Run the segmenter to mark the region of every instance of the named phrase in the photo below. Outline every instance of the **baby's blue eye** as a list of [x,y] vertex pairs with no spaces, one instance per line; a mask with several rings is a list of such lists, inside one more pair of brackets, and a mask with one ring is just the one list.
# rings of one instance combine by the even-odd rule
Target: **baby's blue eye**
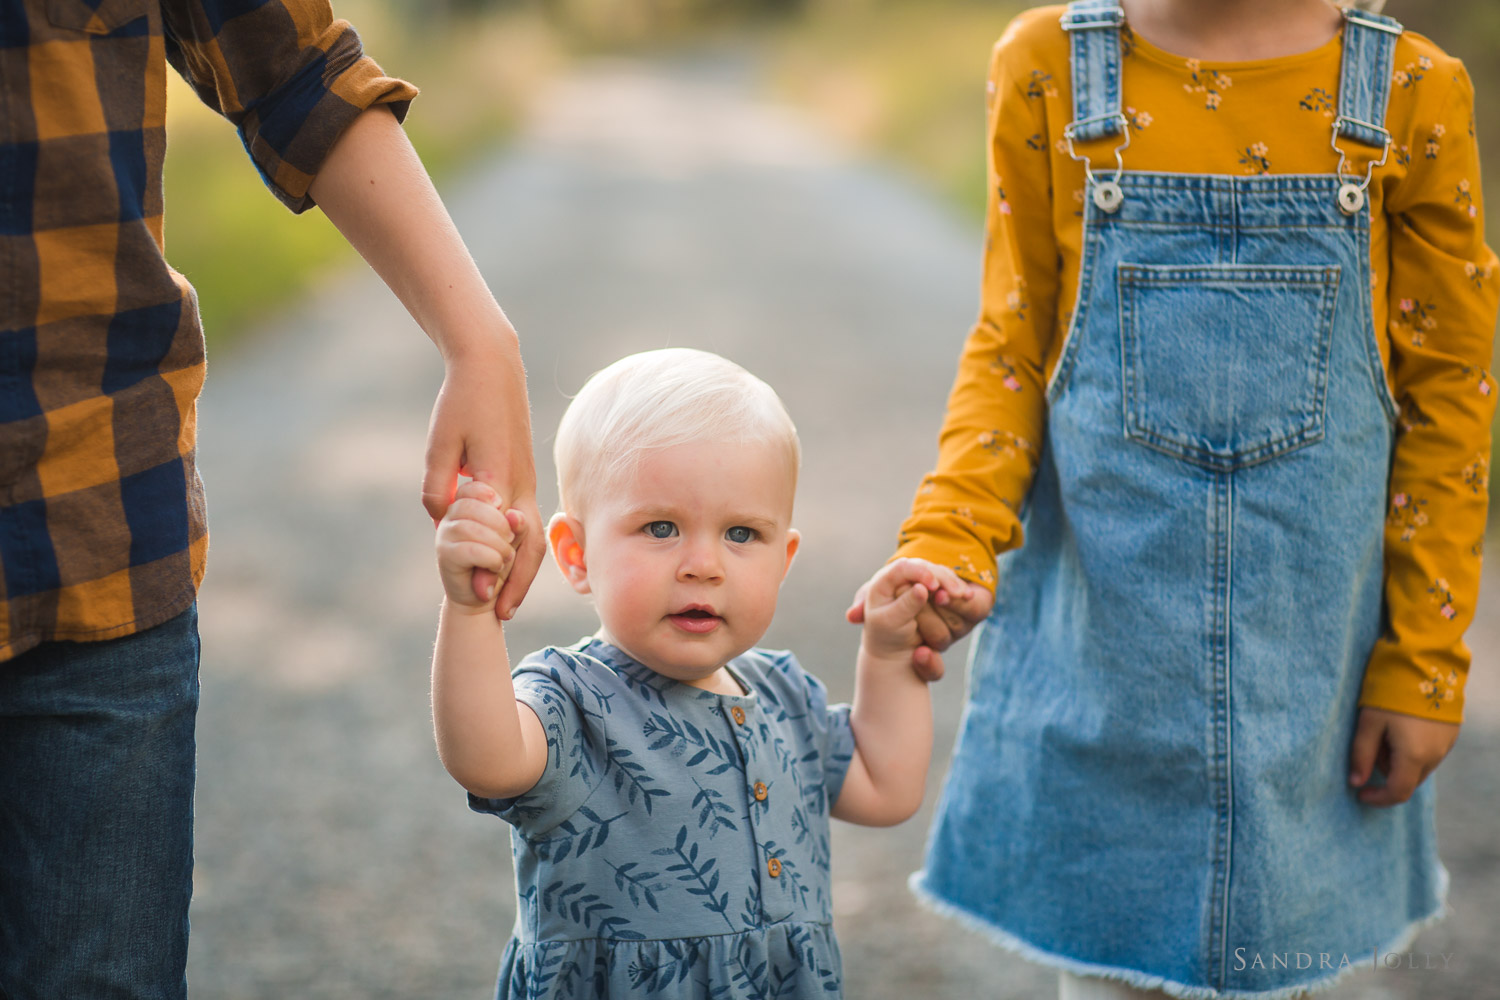
[[756,532],[752,529],[742,526],[735,526],[727,530],[726,536],[731,542],[740,543],[747,543],[753,540],[756,536]]
[[674,536],[677,532],[675,524],[669,521],[654,521],[645,526],[646,533],[652,537],[662,539],[668,538]]

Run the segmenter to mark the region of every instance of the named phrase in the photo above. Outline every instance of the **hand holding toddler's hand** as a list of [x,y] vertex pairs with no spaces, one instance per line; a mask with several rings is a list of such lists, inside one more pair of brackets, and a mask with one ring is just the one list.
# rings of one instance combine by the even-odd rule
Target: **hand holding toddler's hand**
[[[493,583],[500,593],[494,604],[498,616],[508,620],[523,601],[546,551],[546,535],[537,503],[525,380],[512,337],[500,336],[497,341],[484,338],[460,354],[447,355],[445,378],[432,412],[423,482],[423,503],[436,524],[460,494],[455,494],[454,485],[461,473],[490,486],[521,517],[511,522],[515,532],[516,556],[508,572],[498,581],[486,567],[473,573],[474,600],[480,600]],[[509,329],[493,300],[487,301],[499,323]],[[486,293],[481,282],[471,292]]]
[[918,610],[915,623],[920,639],[913,653],[913,666],[925,681],[942,680],[945,670],[940,653],[964,636],[989,615],[995,597],[986,588],[963,581],[950,569],[924,560],[908,558],[891,563],[859,588],[850,607],[846,612],[846,620],[853,624],[865,624],[868,598],[875,581],[892,566],[902,562],[918,564],[930,570],[937,585],[928,587],[928,599]]
[[856,599],[859,603],[845,617],[864,626],[862,644],[867,652],[880,658],[907,658],[923,679],[934,680],[942,677],[944,670],[939,651],[928,644],[921,626],[923,617],[937,600],[947,606],[958,594],[967,599],[971,586],[958,578],[951,570],[920,559],[902,558],[887,564],[859,589]]
[[[461,486],[437,527],[436,549],[439,572],[449,604],[467,611],[490,611],[516,560],[516,536],[525,520],[518,510],[501,510],[501,498],[490,486],[478,481],[472,481]],[[484,593],[477,593],[473,582],[475,570],[488,570],[497,578],[487,586]]]
[[[1369,707],[1361,709],[1351,748],[1349,784],[1358,789],[1359,802],[1371,806],[1391,806],[1407,801],[1416,789],[1438,766],[1456,742],[1460,729],[1458,725]],[[1384,787],[1365,787],[1375,766],[1387,776]]]

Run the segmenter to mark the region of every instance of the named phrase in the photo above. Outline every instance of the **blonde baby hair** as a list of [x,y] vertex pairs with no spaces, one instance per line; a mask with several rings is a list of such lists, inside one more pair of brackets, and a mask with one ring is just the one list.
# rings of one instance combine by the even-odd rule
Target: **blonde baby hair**
[[735,363],[710,352],[686,348],[669,348],[628,355],[591,376],[572,400],[560,422],[554,444],[561,509],[580,518],[592,496],[631,468],[644,451],[711,440],[727,446],[762,441],[783,447],[795,483],[801,455],[795,426],[772,387]]

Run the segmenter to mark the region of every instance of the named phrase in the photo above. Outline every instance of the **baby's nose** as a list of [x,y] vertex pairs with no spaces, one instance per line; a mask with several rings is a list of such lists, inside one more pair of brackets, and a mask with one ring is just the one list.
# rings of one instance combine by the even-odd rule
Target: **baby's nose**
[[718,544],[695,542],[685,547],[679,569],[679,575],[684,578],[700,580],[717,579],[723,577],[723,563]]

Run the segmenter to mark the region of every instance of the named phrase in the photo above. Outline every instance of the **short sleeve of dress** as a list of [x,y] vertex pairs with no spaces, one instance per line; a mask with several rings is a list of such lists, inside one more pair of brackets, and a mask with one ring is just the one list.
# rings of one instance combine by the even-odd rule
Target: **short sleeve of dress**
[[548,756],[545,770],[535,786],[521,796],[505,799],[488,799],[468,794],[470,808],[500,817],[528,838],[544,835],[574,815],[603,780],[606,748],[605,709],[608,698],[588,677],[587,668],[579,661],[588,659],[575,652],[550,647],[527,656],[512,672],[516,698],[536,712],[546,734]]
[[[855,743],[850,721],[851,706],[846,703],[826,708],[824,717],[826,721],[826,743],[822,757],[824,768],[824,781],[830,807],[837,802],[852,759]],[[811,681],[821,690],[823,684],[810,676]]]
[[[791,652],[770,653],[775,671],[780,674],[790,690],[785,696],[787,715],[801,724],[804,743],[816,753],[828,810],[837,800],[852,760],[855,743],[850,721],[850,706],[846,704],[829,705],[827,689],[818,678],[805,671]],[[804,789],[808,780],[817,780],[817,776],[803,771]]]

